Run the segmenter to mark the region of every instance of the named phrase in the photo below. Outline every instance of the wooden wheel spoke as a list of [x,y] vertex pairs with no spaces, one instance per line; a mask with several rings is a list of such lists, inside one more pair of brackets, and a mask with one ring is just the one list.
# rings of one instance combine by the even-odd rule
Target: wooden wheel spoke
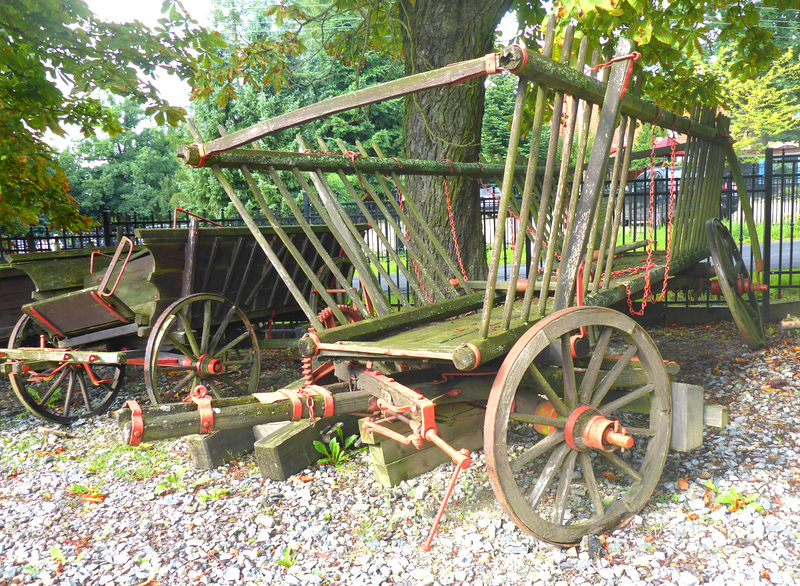
[[[526,531],[546,541],[566,545],[577,543],[587,533],[613,530],[628,514],[640,511],[653,491],[663,468],[669,446],[670,409],[668,379],[661,356],[647,332],[627,315],[603,307],[573,307],[551,313],[527,331],[509,352],[493,385],[487,405],[485,431],[486,462],[492,487],[503,509]],[[574,435],[582,434],[585,420],[569,403],[595,406],[604,417],[621,408],[630,409],[649,399],[652,405],[648,422],[627,431],[637,437],[636,458],[631,460],[600,450],[581,452],[564,441],[569,414],[576,413]],[[586,370],[580,383],[572,377],[575,365],[570,357],[569,335],[582,327],[598,329],[593,356],[587,357]],[[558,367],[563,367],[564,393],[550,385],[536,364],[557,339],[562,353]],[[519,393],[532,391],[551,402],[559,418],[553,419],[536,414],[510,412]],[[634,366],[638,384],[630,391],[622,386],[627,373]],[[622,355],[605,370],[609,351]],[[548,431],[541,427],[558,428],[548,435],[537,435],[534,430]]]
[[192,329],[191,321],[187,315],[183,312],[178,312],[178,317],[183,327],[185,337],[192,349],[192,353],[196,356],[200,356],[200,347]]
[[567,417],[570,410],[547,381],[536,366],[532,362],[528,368],[528,372],[531,376],[536,387],[540,393],[544,394],[554,407],[557,413],[563,417]]
[[509,414],[509,419],[515,421],[550,426],[563,429],[566,424],[566,420],[562,419],[556,419],[524,413],[513,412]]
[[564,390],[564,401],[566,405],[573,408],[577,406],[577,394],[571,342],[570,337],[571,337],[569,332],[561,336],[561,345],[562,367]]
[[626,426],[625,429],[627,434],[633,436],[655,437],[656,433],[654,430],[647,428],[630,427]]
[[85,382],[85,378],[81,372],[78,376],[78,382],[81,395],[86,406],[88,412],[92,411],[91,403]]
[[639,482],[643,481],[642,475],[613,452],[607,452],[600,450],[596,451],[605,458],[614,466],[636,481]]
[[62,385],[65,378],[70,372],[68,366],[60,372],[58,376],[55,380],[50,386],[44,396],[40,396],[38,403],[39,405],[43,406],[47,404],[49,400],[58,388]]
[[208,352],[211,354],[216,354],[216,349],[222,338],[235,312],[235,307],[231,306],[226,313],[226,314],[222,321],[218,327],[210,344]]
[[564,431],[559,431],[545,437],[530,448],[526,450],[518,457],[510,463],[512,471],[517,471],[559,443],[564,441]]
[[599,336],[589,364],[583,378],[578,394],[578,399],[580,403],[587,403],[594,387],[603,362],[610,338],[613,331],[611,327],[605,327]]
[[203,305],[203,323],[200,344],[200,354],[208,352],[209,337],[212,318],[211,311],[211,300],[206,300]]
[[[205,380],[205,384],[210,391],[212,395],[215,399],[219,399],[223,398],[223,394],[220,390],[215,382],[211,380]],[[218,381],[219,379],[221,377],[218,377]]]
[[222,348],[214,352],[214,356],[218,357],[222,356],[229,350],[237,345],[242,341],[249,337],[249,333],[245,330],[238,336],[229,342]]
[[170,399],[164,402],[172,402],[169,400],[176,398],[179,392],[188,384],[196,378],[196,374],[193,372],[191,372],[188,374],[176,384],[169,389],[166,394],[162,395],[163,399]]
[[608,392],[619,377],[636,354],[638,349],[635,345],[630,345],[612,368],[602,380],[594,392],[591,399],[590,404],[594,407],[598,407]]
[[578,452],[571,450],[566,459],[560,475],[556,494],[555,511],[555,522],[559,524],[563,524],[572,481],[572,477],[575,467],[576,460]]
[[555,478],[561,467],[570,449],[565,442],[553,451],[541,472],[533,489],[528,499],[531,507],[535,510],[544,494]]
[[606,513],[602,497],[600,494],[592,464],[590,454],[582,451],[579,455],[579,463],[584,476],[586,487],[595,512],[598,516],[602,516]]
[[655,388],[654,383],[649,383],[629,392],[626,392],[623,396],[600,407],[599,410],[603,415],[607,417],[617,410],[622,408],[647,394],[652,393]]
[[74,392],[75,374],[72,370],[68,379],[67,388],[64,401],[64,405],[63,414],[65,417],[69,416],[72,401]]
[[171,332],[166,333],[166,337],[176,350],[186,357],[196,360],[198,354],[193,353],[192,351],[179,341],[177,339]]

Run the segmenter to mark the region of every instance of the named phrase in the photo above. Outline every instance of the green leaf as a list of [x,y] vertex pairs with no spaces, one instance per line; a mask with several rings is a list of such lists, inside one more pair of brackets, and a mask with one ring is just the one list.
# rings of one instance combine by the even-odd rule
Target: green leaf
[[313,443],[314,448],[319,452],[325,456],[330,456],[330,453],[327,447],[321,442],[317,440],[314,440]]

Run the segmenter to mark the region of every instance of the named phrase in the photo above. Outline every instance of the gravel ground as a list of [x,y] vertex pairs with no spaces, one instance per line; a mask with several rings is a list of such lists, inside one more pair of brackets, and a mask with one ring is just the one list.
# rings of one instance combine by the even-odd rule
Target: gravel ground
[[[372,480],[366,453],[356,453],[341,467],[315,466],[282,483],[262,479],[251,456],[211,472],[191,470],[185,441],[170,441],[143,448],[122,447],[109,416],[99,417],[68,430],[69,438],[40,433],[42,422],[20,412],[5,385],[0,390],[0,584],[112,584],[162,586],[181,584],[513,584],[800,584],[800,412],[800,338],[796,332],[770,332],[768,351],[748,352],[731,324],[714,324],[699,328],[672,328],[651,331],[665,358],[677,361],[683,370],[677,379],[705,386],[707,401],[729,405],[732,423],[722,431],[706,429],[703,448],[687,454],[672,453],[656,492],[642,512],[625,528],[578,548],[563,549],[544,544],[522,533],[501,513],[489,486],[481,453],[460,480],[430,553],[420,549],[450,475],[450,467],[443,467],[389,490]],[[279,377],[296,368],[280,353],[268,364],[267,376]],[[136,397],[140,382],[132,379],[125,398]]]

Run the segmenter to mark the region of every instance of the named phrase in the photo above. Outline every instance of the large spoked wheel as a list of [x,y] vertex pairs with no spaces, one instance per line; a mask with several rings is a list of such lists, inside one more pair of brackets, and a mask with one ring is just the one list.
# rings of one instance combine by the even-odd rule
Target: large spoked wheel
[[180,299],[169,306],[156,321],[146,347],[145,360],[145,385],[151,401],[156,404],[181,401],[187,398],[196,386],[201,384],[207,387],[211,395],[216,398],[247,395],[256,391],[260,372],[260,351],[256,333],[244,312],[222,296],[204,293],[198,293]]
[[[327,289],[335,301],[338,306],[348,305],[351,301],[348,294],[342,289],[333,272],[327,265],[323,265],[317,272],[317,276],[320,281]],[[343,257],[332,258],[334,264],[339,270],[345,278],[346,282],[352,286],[355,274],[355,268],[348,258]],[[308,299],[310,307],[314,313],[318,313],[326,307],[324,302],[316,290],[312,290]]]
[[[100,364],[60,362],[32,362],[27,364],[30,368],[29,372],[9,374],[10,383],[16,396],[27,410],[38,417],[56,423],[67,425],[81,419],[101,414],[109,408],[122,387],[124,379],[124,364]],[[9,340],[9,348],[39,348],[43,335],[47,347],[54,348],[51,334],[26,315],[16,323]],[[91,348],[81,347],[71,350],[86,350]]]
[[735,241],[727,228],[717,219],[711,219],[706,224],[706,235],[720,289],[732,314],[733,319],[749,347],[753,349],[763,348],[767,345],[758,298],[753,290],[749,274]]
[[[671,431],[671,395],[669,381],[660,354],[646,331],[626,315],[603,307],[576,307],[559,311],[537,323],[515,344],[499,370],[488,401],[484,432],[484,447],[490,480],[495,494],[503,509],[521,529],[542,540],[559,545],[577,544],[585,534],[598,534],[621,526],[642,509],[657,484],[666,461]],[[591,359],[581,369],[574,366],[569,340],[582,327],[593,327],[598,334]],[[562,384],[553,386],[541,372],[543,359],[551,355],[551,342],[560,352],[559,365],[562,369]],[[622,391],[616,388],[625,380],[635,385]],[[625,371],[636,370],[636,378],[619,377]],[[536,409],[523,407],[538,404]]]

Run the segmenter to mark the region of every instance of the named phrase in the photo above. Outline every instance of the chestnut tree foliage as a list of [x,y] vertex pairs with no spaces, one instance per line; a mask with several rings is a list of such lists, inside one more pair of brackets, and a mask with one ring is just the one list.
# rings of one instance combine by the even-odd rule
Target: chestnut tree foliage
[[201,98],[222,87],[225,100],[231,96],[230,81],[247,69],[248,84],[278,86],[285,77],[286,58],[302,49],[301,44],[280,36],[223,54],[224,42],[219,34],[200,27],[176,0],[165,0],[159,25],[151,28],[137,21],[123,24],[100,21],[82,0],[18,0],[0,3],[0,225],[12,231],[36,224],[43,218],[55,227],[86,228],[91,221],[79,214],[75,200],[69,195],[69,184],[48,141],[48,133],[63,136],[68,125],[77,126],[86,137],[101,132],[112,135],[123,131],[120,116],[103,98],[102,93],[127,98],[144,107],[145,113],[159,124],[178,124],[187,114],[158,95],[153,75],[167,72],[192,83],[194,97]]

